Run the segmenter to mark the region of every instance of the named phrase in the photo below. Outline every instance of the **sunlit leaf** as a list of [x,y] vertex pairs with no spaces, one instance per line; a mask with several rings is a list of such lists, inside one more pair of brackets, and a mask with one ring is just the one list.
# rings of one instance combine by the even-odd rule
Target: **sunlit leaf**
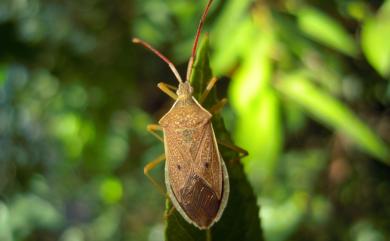
[[247,48],[251,48],[256,35],[258,34],[258,29],[255,28],[253,21],[250,17],[249,10],[250,4],[253,2],[250,0],[233,0],[227,2],[223,10],[216,21],[215,25],[213,26],[212,39],[213,47],[216,48],[212,57],[213,69],[216,74],[226,74],[227,72],[242,54]]
[[298,74],[291,74],[279,82],[277,86],[278,90],[298,104],[305,108],[307,112],[308,112],[321,122],[345,134],[354,142],[367,152],[390,165],[389,158],[389,150],[385,143],[365,124],[360,120],[342,103],[333,97],[322,91],[309,82],[304,75]]
[[0,203],[0,240],[5,241],[11,241],[13,240],[11,226],[10,228],[9,213],[7,206],[1,202]]
[[368,13],[368,8],[365,2],[361,1],[349,1],[351,2],[347,2],[347,11],[349,15],[359,21],[362,21],[364,18]]
[[255,105],[252,104],[252,108],[240,114],[237,124],[235,137],[238,144],[245,147],[250,154],[244,161],[246,173],[247,173],[252,184],[258,192],[259,191],[265,188],[263,184],[266,179],[274,178],[275,172],[279,162],[277,162],[282,146],[282,134],[279,111],[280,107],[278,99],[274,92],[270,90],[266,90],[258,97]]
[[263,90],[267,87],[271,74],[272,69],[271,61],[268,55],[272,42],[272,40],[264,36],[258,39],[257,44],[253,46],[252,51],[248,53],[248,55],[238,71],[233,77],[233,79],[230,90],[230,95],[232,100],[232,104],[237,111],[244,111],[252,108],[257,99]]
[[368,18],[365,22],[363,26],[361,38],[363,51],[371,65],[384,77],[389,77],[390,73],[390,45],[388,40],[390,39],[390,1],[386,1],[376,16],[372,18]]
[[232,31],[229,35],[229,41],[223,40],[220,42],[215,43],[215,50],[212,59],[213,66],[216,65],[215,70],[217,74],[223,74],[227,72],[235,63],[239,58],[244,53],[248,51],[247,49],[252,47],[257,34],[258,34],[257,29],[254,28],[254,25],[250,19],[248,18],[235,28]]
[[[228,169],[230,184],[230,194],[228,203],[220,221],[215,224],[211,229],[211,240],[217,240],[234,241],[238,240],[247,241],[258,241],[263,240],[260,226],[259,211],[254,194],[246,178],[240,163],[230,161],[237,157],[237,153],[220,146],[220,150]],[[201,231],[185,221],[176,210],[168,217],[165,235],[167,241],[192,241],[207,241],[206,231]],[[208,41],[206,37],[201,44],[197,60],[194,67],[195,69],[191,81],[194,87],[196,97],[206,87],[207,81],[212,77],[211,70],[208,64]],[[231,140],[220,115],[213,116],[213,124],[216,135],[219,140],[231,142]],[[208,108],[217,102],[215,88],[213,92],[208,98],[205,107]],[[168,213],[171,207],[170,201],[168,202],[166,212]]]
[[264,179],[273,176],[273,172],[275,171],[276,161],[281,148],[281,132],[279,118],[279,102],[269,85],[272,72],[272,61],[269,55],[273,42],[272,36],[267,35],[263,35],[253,47],[252,51],[248,52],[246,57],[240,68],[233,77],[230,92],[233,107],[239,114],[237,124],[236,137],[238,144],[244,146],[249,151],[250,155],[245,161],[245,168],[253,185],[258,189]]
[[231,31],[235,29],[237,25],[242,23],[241,21],[245,20],[247,16],[247,13],[252,2],[251,0],[232,0],[225,5],[224,10],[219,17],[214,27],[213,36],[213,41],[219,42],[223,41],[228,42],[226,37],[231,37]]
[[300,27],[307,35],[321,43],[337,50],[345,54],[352,56],[356,56],[357,52],[357,47],[354,40],[338,22],[316,9],[307,7],[298,12],[298,22]]

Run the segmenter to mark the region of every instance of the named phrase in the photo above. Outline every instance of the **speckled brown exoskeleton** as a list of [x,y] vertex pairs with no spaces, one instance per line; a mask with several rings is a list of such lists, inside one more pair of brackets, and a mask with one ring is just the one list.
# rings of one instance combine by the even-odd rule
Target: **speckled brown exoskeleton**
[[[193,96],[193,89],[189,81],[191,74],[201,30],[212,0],[209,0],[199,24],[187,70],[186,80],[184,82],[179,73],[171,61],[147,43],[137,38],[132,39],[134,43],[139,43],[153,52],[169,65],[179,82],[178,88],[164,83],[159,83],[158,87],[175,100],[173,106],[160,120],[158,125],[149,125],[148,130],[165,144],[165,153],[144,167],[144,172],[165,196],[165,192],[159,184],[149,175],[149,171],[159,163],[166,159],[165,172],[165,182],[168,195],[174,206],[185,219],[200,229],[208,229],[219,220],[227,204],[230,189],[227,169],[219,151],[211,120],[212,114],[220,110],[226,102],[226,98],[220,101],[208,111],[201,105],[218,79],[213,77],[198,102]],[[156,133],[157,129],[164,132],[163,137]],[[234,148],[231,144],[226,146]]]

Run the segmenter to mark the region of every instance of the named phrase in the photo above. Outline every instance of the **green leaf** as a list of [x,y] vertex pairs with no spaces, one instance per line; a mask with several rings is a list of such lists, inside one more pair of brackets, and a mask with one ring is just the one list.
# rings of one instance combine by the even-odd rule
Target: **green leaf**
[[363,26],[361,38],[363,51],[370,64],[376,69],[378,73],[385,77],[390,77],[390,46],[389,42],[390,36],[390,1],[387,1],[382,7],[374,18],[370,18],[366,20]]
[[6,66],[2,65],[0,65],[0,87],[2,87],[5,82],[6,78],[6,70],[7,70]]
[[264,189],[263,184],[266,178],[273,178],[282,143],[282,135],[280,126],[279,107],[279,102],[274,92],[270,87],[270,83],[272,72],[272,61],[270,57],[272,48],[274,41],[272,36],[264,35],[257,39],[256,44],[253,49],[244,60],[242,65],[233,77],[231,87],[229,92],[232,100],[232,105],[238,113],[237,129],[235,137],[239,145],[245,146],[251,155],[245,159],[245,170],[256,190]]
[[13,240],[11,226],[10,227],[9,212],[7,207],[4,203],[0,202],[0,240],[5,241],[11,241]]
[[297,15],[299,25],[303,32],[304,32],[313,39],[329,47],[336,49],[345,54],[352,56],[356,56],[358,51],[354,40],[347,32],[339,23],[323,13],[318,10],[314,8],[306,7],[299,11]]
[[[198,241],[215,240],[234,241],[238,240],[247,241],[259,241],[263,240],[259,216],[259,209],[256,203],[256,198],[244,173],[242,165],[238,162],[233,160],[239,155],[235,152],[220,146],[220,150],[228,170],[230,181],[230,194],[227,206],[220,221],[211,228],[209,237],[207,237],[206,232],[198,229],[185,221],[182,217],[176,210],[168,216],[165,234],[167,241]],[[206,86],[208,81],[212,76],[208,58],[208,40],[206,37],[200,45],[199,53],[195,62],[193,74],[191,77],[191,82],[194,88],[195,96],[199,96]],[[213,125],[217,139],[222,141],[231,142],[230,136],[225,127],[221,116],[217,113],[213,118]],[[208,108],[217,102],[215,89],[213,89],[212,94],[208,97],[204,106]],[[168,200],[166,212],[169,212],[171,205]]]
[[271,61],[268,55],[272,46],[272,41],[271,37],[265,35],[257,39],[256,45],[254,45],[252,50],[245,59],[242,65],[234,76],[230,90],[230,95],[232,99],[232,105],[239,111],[244,111],[252,108],[253,103],[257,101],[259,94],[268,86],[270,77],[272,73],[272,66]]
[[242,54],[244,52],[253,45],[252,43],[259,32],[249,14],[248,14],[250,7],[253,2],[252,0],[233,0],[231,1],[227,1],[213,28],[214,30],[212,36],[214,51],[212,58],[213,69],[216,74],[226,74],[234,65]]
[[369,127],[360,120],[344,105],[339,101],[313,85],[303,74],[292,74],[287,77],[278,83],[277,89],[292,100],[303,107],[319,121],[347,135],[355,143],[368,153],[388,164],[390,164],[389,153],[388,147]]
[[246,147],[248,151],[251,155],[244,160],[245,171],[248,175],[249,179],[254,186],[257,193],[269,189],[263,185],[268,180],[273,179],[276,175],[278,164],[279,156],[281,152],[283,140],[280,119],[280,106],[278,98],[272,90],[267,89],[257,97],[257,103],[245,112],[240,113],[237,123],[235,135],[238,144]]

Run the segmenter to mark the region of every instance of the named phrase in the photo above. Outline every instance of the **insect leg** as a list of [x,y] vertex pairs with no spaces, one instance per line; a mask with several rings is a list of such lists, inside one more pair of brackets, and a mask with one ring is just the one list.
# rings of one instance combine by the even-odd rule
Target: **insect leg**
[[173,205],[169,210],[165,212],[164,217],[164,218],[168,219],[173,213],[175,209],[175,208]]
[[175,90],[176,92],[177,88],[176,87],[162,82],[161,82],[157,84],[158,88],[165,93],[175,100],[178,98],[177,94],[171,90]]
[[212,89],[215,85],[215,84],[218,80],[218,78],[214,77],[210,79],[206,87],[206,88],[202,94],[199,100],[200,104],[202,104],[205,100]]
[[167,195],[163,187],[149,174],[149,170],[150,171],[156,167],[157,165],[165,160],[165,154],[162,154],[146,165],[144,167],[144,172],[145,176],[147,176],[152,183],[158,190],[163,196],[167,197]]
[[220,112],[226,104],[228,102],[227,98],[223,98],[210,108],[209,111],[212,115],[216,115],[215,114]]
[[238,153],[239,155],[240,156],[236,159],[238,160],[243,158],[247,156],[248,156],[248,151],[245,150],[240,147],[233,144],[229,142],[222,140],[217,140],[218,144],[219,144],[228,148]]
[[156,133],[158,132],[155,131],[162,131],[162,129],[159,125],[155,124],[151,124],[147,125],[147,131],[149,132],[158,139],[162,142],[164,142],[164,141],[163,137]]

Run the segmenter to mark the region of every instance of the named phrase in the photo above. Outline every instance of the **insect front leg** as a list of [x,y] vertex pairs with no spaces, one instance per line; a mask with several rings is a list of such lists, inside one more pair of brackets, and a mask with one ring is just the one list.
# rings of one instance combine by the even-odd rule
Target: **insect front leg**
[[165,160],[165,154],[162,154],[146,165],[144,167],[144,173],[152,183],[158,190],[163,196],[167,197],[167,195],[164,189],[149,173],[149,171],[150,171],[156,167],[159,164]]
[[[168,219],[173,213],[175,209],[176,208],[172,205],[169,210],[165,211],[164,216],[164,218]],[[169,202],[172,202],[169,200],[168,198]]]
[[174,91],[178,90],[177,89],[176,87],[162,82],[159,82],[161,83],[157,83],[159,84],[157,85],[159,89],[169,96],[175,100],[179,97],[177,95]]

